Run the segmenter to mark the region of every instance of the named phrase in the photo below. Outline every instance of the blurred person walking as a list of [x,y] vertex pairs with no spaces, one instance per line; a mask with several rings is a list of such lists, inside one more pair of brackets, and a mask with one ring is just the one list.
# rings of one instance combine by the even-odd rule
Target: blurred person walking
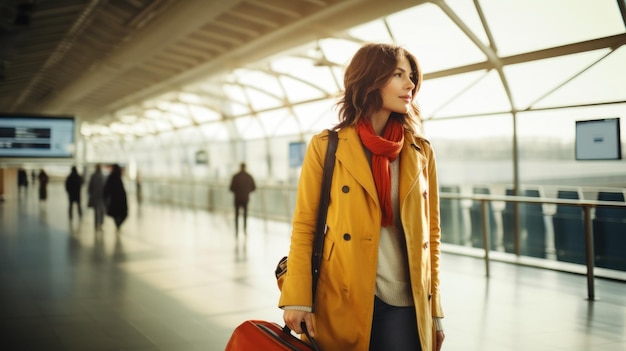
[[23,186],[25,192],[28,188],[28,176],[26,170],[22,168],[21,167],[18,171],[18,193],[20,193]]
[[44,202],[47,198],[47,186],[49,179],[48,175],[47,174],[44,170],[45,169],[41,169],[38,176],[39,180],[39,200]]
[[243,228],[245,234],[247,230],[247,213],[249,198],[249,194],[256,189],[255,181],[251,175],[246,172],[246,163],[240,163],[240,171],[231,178],[230,191],[234,193],[235,224],[235,234],[238,235],[239,210],[243,208]]
[[93,208],[94,212],[94,224],[96,230],[101,230],[103,225],[105,209],[105,203],[104,205],[103,195],[105,180],[100,164],[96,164],[94,173],[91,176],[88,185],[88,207]]
[[79,175],[75,166],[72,166],[70,175],[66,179],[65,184],[65,188],[68,195],[69,201],[69,219],[71,220],[73,216],[73,205],[76,204],[78,214],[80,219],[82,218],[81,197],[81,189],[83,182],[83,178]]
[[106,213],[113,218],[118,232],[122,224],[128,216],[128,211],[127,196],[122,179],[122,172],[121,168],[118,164],[114,164],[110,174],[105,183],[103,194],[104,201],[106,205]]

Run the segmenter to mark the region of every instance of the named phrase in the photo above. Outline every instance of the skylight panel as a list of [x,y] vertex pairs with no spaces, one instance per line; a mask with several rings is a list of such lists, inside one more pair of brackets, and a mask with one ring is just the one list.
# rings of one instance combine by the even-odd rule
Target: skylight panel
[[295,117],[291,115],[290,111],[286,108],[282,109],[260,113],[256,116],[267,132],[268,136],[292,135],[300,130]]
[[489,46],[489,40],[486,33],[476,8],[473,0],[446,0],[445,2],[462,21],[465,25],[469,27],[473,34],[477,36],[485,45]]
[[194,105],[190,105],[189,110],[194,120],[200,123],[211,121],[219,121],[221,118],[221,114],[214,110],[205,107]]
[[[288,57],[278,59],[272,63],[272,69],[283,74],[279,78],[284,85],[283,77],[288,76],[296,77],[304,82],[317,87],[321,92],[317,92],[309,98],[317,97],[321,94],[335,92],[338,88],[330,70],[334,65],[320,57],[316,58]],[[290,93],[289,89],[283,86],[287,93]]]
[[[388,43],[392,42],[392,38],[390,36],[384,21],[379,19],[379,20],[372,21],[352,28],[348,30],[348,34],[352,37],[362,40],[364,42],[379,42]],[[345,60],[345,55],[341,57]]]
[[626,77],[626,47],[621,47],[620,49],[605,58],[592,67],[585,71],[549,96],[537,103],[535,107],[546,107],[563,105],[590,104],[601,102],[621,102],[626,101],[626,82],[623,77]]
[[260,123],[259,123],[258,119],[252,116],[247,117],[242,117],[234,119],[233,122],[237,130],[240,137],[245,140],[256,139],[265,137],[265,131]]
[[265,72],[260,71],[256,70],[244,69],[239,69],[234,72],[238,78],[238,82],[242,84],[247,86],[251,86],[266,92],[271,95],[280,96],[284,95],[276,77]]
[[303,81],[294,79],[290,77],[284,76],[280,77],[281,82],[285,88],[287,98],[291,103],[295,103],[308,100],[325,97],[326,95],[324,91],[322,91],[314,86],[309,85],[307,81]]
[[425,72],[431,72],[485,61],[486,57],[461,29],[437,6],[433,4],[424,4],[388,16],[388,23],[392,33],[398,44],[404,46],[416,56]]
[[352,57],[361,46],[363,44],[357,42],[336,38],[327,38],[319,41],[320,48],[323,52],[325,57],[330,61],[342,65],[347,65]]
[[420,107],[421,113],[423,118],[430,118],[464,91],[468,89],[479,80],[487,73],[483,70],[468,73],[425,80],[416,96],[417,101]]
[[615,0],[531,0],[519,1],[481,0],[480,4],[484,11],[486,19],[494,38],[500,56],[508,56],[533,51],[624,33],[625,29],[623,20],[620,15],[620,11]]
[[501,81],[495,70],[487,73],[485,76],[444,106],[435,114],[435,118],[495,113],[499,112],[510,111],[512,107],[509,102]]
[[198,127],[205,139],[211,141],[211,143],[215,141],[220,141],[229,140],[230,137],[226,123],[218,122],[210,123],[201,125]]
[[[516,108],[521,110],[529,108],[536,102],[551,94],[554,89],[558,90],[560,86],[576,76],[582,71],[608,53],[608,49],[572,55],[557,57],[541,60],[521,63],[504,67],[504,72],[508,80],[512,93]],[[584,94],[591,93],[585,89]],[[576,99],[576,93],[572,98]]]
[[245,90],[248,98],[249,98],[252,109],[256,111],[270,108],[279,107],[283,105],[283,101],[278,98],[267,93],[266,94],[264,90],[256,88],[245,87]]
[[324,125],[320,130],[331,126],[338,123],[337,111],[332,109],[332,107],[335,101],[327,100],[323,100],[297,105],[293,107],[293,111],[303,131],[307,132],[313,130],[319,124]]

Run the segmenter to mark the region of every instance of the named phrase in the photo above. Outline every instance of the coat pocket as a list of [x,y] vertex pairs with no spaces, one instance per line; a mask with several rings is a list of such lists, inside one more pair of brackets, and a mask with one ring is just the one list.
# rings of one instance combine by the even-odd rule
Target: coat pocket
[[327,236],[325,236],[323,254],[323,258],[326,260],[330,260],[331,258],[334,247],[334,241]]

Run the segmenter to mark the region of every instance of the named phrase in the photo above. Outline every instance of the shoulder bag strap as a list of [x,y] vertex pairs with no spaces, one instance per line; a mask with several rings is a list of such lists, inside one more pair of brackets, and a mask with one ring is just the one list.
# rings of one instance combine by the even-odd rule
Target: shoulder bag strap
[[311,262],[313,279],[312,284],[312,296],[313,300],[312,309],[315,310],[315,299],[318,279],[320,275],[320,271],[323,253],[324,242],[324,238],[326,231],[326,221],[330,195],[330,188],[335,162],[335,154],[337,149],[338,139],[337,131],[328,130],[328,145],[325,158],[322,182],[316,227],[314,238],[312,258]]

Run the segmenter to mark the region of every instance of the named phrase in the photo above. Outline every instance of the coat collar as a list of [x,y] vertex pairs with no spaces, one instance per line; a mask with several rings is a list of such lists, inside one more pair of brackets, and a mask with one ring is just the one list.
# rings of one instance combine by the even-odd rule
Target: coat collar
[[[370,166],[363,147],[355,127],[347,127],[338,131],[339,141],[336,158],[342,165],[357,181],[366,191],[371,198],[379,205],[377,192]],[[399,192],[401,203],[405,199],[409,192],[413,189],[418,178],[426,163],[422,143],[409,132],[405,132],[404,144],[400,156],[400,168],[402,176],[400,177]]]

